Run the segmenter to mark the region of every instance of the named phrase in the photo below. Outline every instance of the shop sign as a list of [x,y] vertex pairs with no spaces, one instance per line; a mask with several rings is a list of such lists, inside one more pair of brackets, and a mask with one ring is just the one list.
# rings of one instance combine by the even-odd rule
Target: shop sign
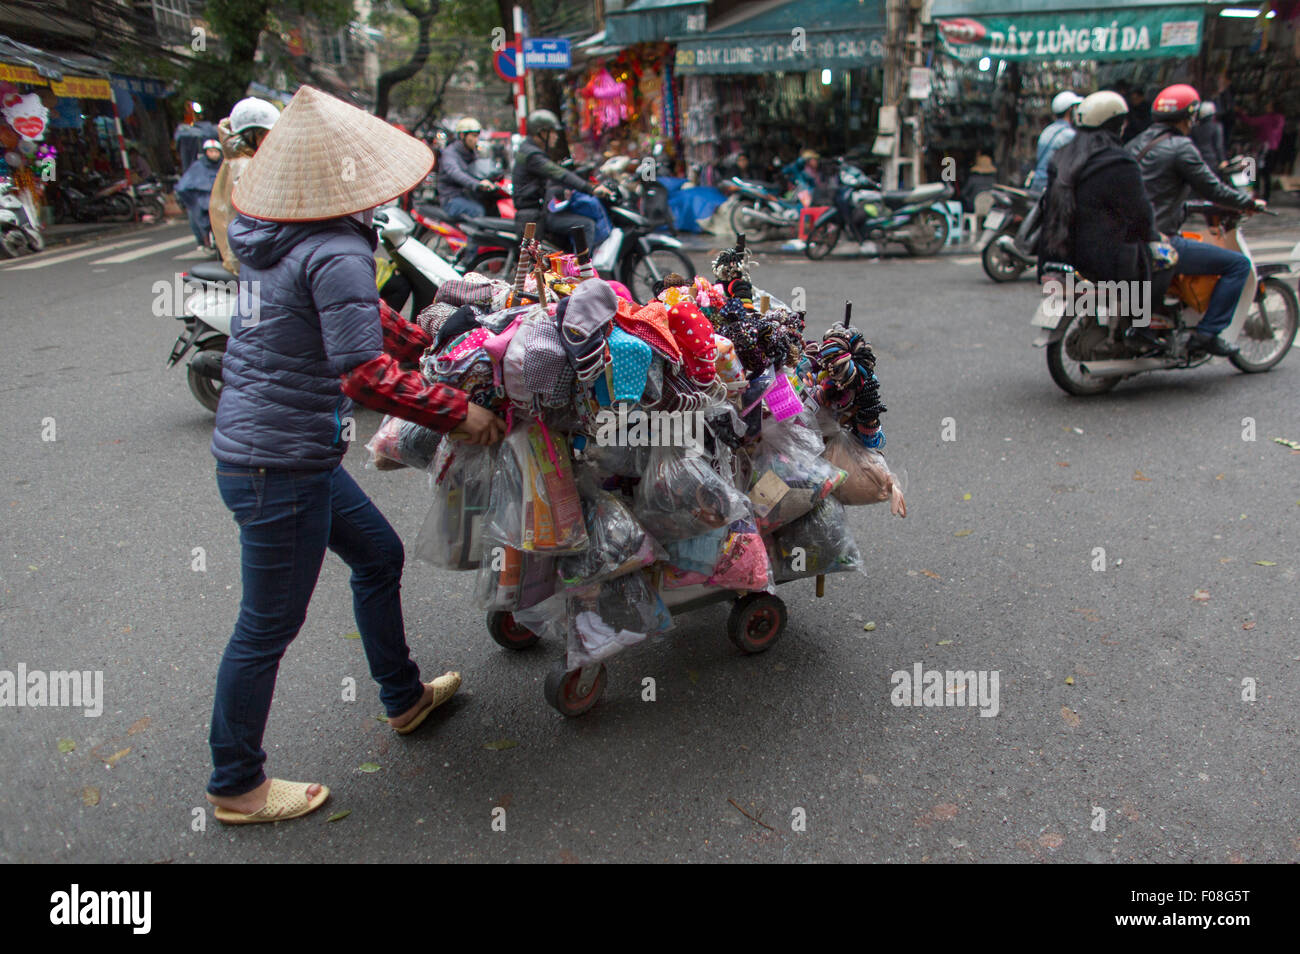
[[743,37],[728,41],[720,40],[708,43],[686,41],[678,45],[675,64],[679,73],[764,73],[809,70],[819,68],[855,68],[883,59],[884,51],[883,35],[876,33],[809,34],[805,50],[795,51],[788,35]]
[[48,80],[40,75],[37,71],[29,67],[0,63],[0,81],[15,83],[21,83],[47,86]]
[[1069,60],[1073,61],[1118,60],[1195,56],[1200,50],[1204,9],[1187,5],[1123,10],[1110,9],[1067,13],[1036,13],[942,19],[936,23],[944,52],[966,62],[986,57],[1011,60]]
[[51,81],[50,85],[56,95],[62,98],[109,100],[113,98],[109,81],[105,79],[89,78],[65,75],[63,81]]

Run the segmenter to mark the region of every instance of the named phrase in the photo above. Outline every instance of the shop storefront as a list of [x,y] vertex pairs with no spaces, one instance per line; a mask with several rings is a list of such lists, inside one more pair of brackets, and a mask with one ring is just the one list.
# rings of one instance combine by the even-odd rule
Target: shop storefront
[[757,170],[791,161],[805,148],[837,156],[858,147],[869,149],[875,133],[884,51],[884,11],[880,0],[794,0],[780,5],[763,5],[757,13],[742,8],[702,32],[672,37],[677,46],[674,64],[681,86],[681,119],[686,163],[704,182],[725,158],[743,150]]
[[1149,111],[1149,98],[1165,84],[1195,81],[1205,40],[1206,5],[1197,3],[1170,4],[1148,0],[1104,1],[1086,9],[1076,0],[934,0],[935,45],[931,97],[927,105],[928,165],[936,175],[943,160],[951,157],[964,172],[982,152],[992,157],[1002,181],[1021,182],[1033,165],[1038,134],[1051,117],[1050,102],[1058,92],[1068,89],[1083,94],[1114,86],[1143,92],[1131,99],[1137,118]]

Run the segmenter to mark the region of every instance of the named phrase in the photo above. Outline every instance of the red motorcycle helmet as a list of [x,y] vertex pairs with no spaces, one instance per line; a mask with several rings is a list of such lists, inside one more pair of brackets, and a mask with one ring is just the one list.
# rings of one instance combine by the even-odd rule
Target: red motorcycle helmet
[[1185,119],[1196,120],[1201,102],[1199,94],[1192,86],[1185,84],[1176,84],[1165,88],[1159,92],[1152,103],[1151,114],[1154,121],[1165,123],[1175,123]]

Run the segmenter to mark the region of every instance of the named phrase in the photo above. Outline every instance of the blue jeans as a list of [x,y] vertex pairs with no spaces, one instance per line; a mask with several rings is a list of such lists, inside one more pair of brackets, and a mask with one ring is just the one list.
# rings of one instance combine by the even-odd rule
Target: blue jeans
[[242,597],[238,619],[219,666],[210,737],[214,770],[208,786],[209,794],[232,796],[250,791],[265,781],[262,741],[281,657],[302,626],[327,547],[350,565],[354,613],[372,677],[381,685],[380,697],[389,716],[396,716],[418,703],[423,691],[417,665],[409,658],[399,592],[405,553],[399,536],[342,466],[327,471],[297,471],[238,467],[217,463],[217,482],[222,498],[240,528]]
[[480,217],[486,214],[483,204],[476,200],[464,195],[454,195],[447,198],[442,204],[443,211],[457,219],[473,217]]
[[1205,243],[1174,236],[1169,241],[1178,251],[1179,259],[1175,269],[1176,274],[1221,276],[1214,288],[1206,311],[1196,330],[1206,335],[1217,335],[1231,323],[1241,293],[1251,272],[1251,262],[1242,254]]

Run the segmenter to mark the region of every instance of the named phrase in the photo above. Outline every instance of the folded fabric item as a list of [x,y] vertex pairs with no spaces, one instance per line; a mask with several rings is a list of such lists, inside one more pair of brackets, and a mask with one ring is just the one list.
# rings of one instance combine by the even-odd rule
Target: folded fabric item
[[669,327],[683,355],[683,363],[688,376],[697,384],[708,385],[716,375],[716,362],[717,353],[712,325],[695,304],[690,302],[681,302],[668,309]]
[[465,305],[460,307],[450,316],[446,320],[436,334],[433,346],[434,351],[441,351],[448,342],[474,329],[479,327],[479,313],[473,306]]
[[669,324],[667,310],[662,302],[654,301],[637,309],[625,302],[619,303],[615,318],[616,323],[625,330],[646,342],[667,360],[679,365],[682,359],[681,350],[672,334]]
[[424,309],[416,316],[415,323],[436,339],[438,333],[443,325],[460,307],[449,303],[438,303],[434,302]]
[[652,350],[648,344],[616,326],[609,335],[608,344],[611,359],[605,370],[605,374],[594,381],[598,402],[607,407],[615,401],[637,402],[642,400],[653,355]]
[[438,289],[433,300],[437,303],[447,303],[457,305],[478,304],[489,305],[497,288],[491,279],[471,272],[463,278],[450,280],[443,283]]
[[609,280],[608,283],[620,300],[630,303],[634,303],[634,299],[629,289],[623,283],[613,280]]
[[576,377],[555,324],[541,309],[537,309],[517,327],[507,349],[502,370],[504,385],[509,398],[520,405],[530,405],[536,397],[545,406],[554,407],[563,406],[571,401],[575,391]]

